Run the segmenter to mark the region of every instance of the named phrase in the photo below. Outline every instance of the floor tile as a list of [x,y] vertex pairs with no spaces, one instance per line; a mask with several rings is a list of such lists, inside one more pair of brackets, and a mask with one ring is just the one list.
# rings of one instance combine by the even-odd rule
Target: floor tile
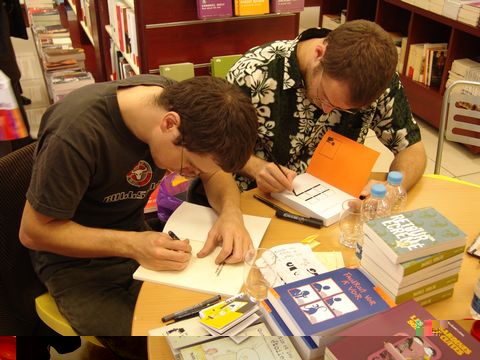
[[459,176],[458,179],[473,183],[479,185],[480,185],[480,172],[476,173],[462,176]]

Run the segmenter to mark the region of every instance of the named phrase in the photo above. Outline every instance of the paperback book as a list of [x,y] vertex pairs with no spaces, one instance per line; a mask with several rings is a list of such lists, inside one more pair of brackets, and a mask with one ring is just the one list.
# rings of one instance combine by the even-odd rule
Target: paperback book
[[404,212],[387,217],[370,220],[364,224],[364,232],[377,247],[386,254],[391,261],[397,264],[451,249],[465,246],[466,240],[466,234],[439,212],[435,209],[431,207],[427,207]]
[[450,320],[437,320],[424,308],[414,301],[410,301],[369,318],[338,333],[342,338],[334,343],[327,346],[325,353],[325,360],[335,360],[366,359],[370,360],[385,359],[423,359],[427,358],[433,360],[446,359],[474,359],[480,357],[480,343],[454,321]]
[[196,0],[197,10],[197,14],[199,19],[206,19],[215,18],[230,17],[233,15],[232,2],[231,0]]
[[350,325],[362,319],[387,309],[392,305],[391,300],[378,288],[358,269],[343,268],[328,272],[269,289],[267,297],[273,307],[280,315],[294,336],[308,336],[332,334],[345,326]]
[[[251,301],[248,295],[244,293],[239,294],[200,311],[199,313],[200,319],[200,324],[208,330],[212,330],[220,335],[225,333],[226,331],[243,323],[259,309],[258,305],[255,302]],[[249,325],[247,323],[242,329]]]
[[371,259],[375,259],[375,263],[380,267],[393,279],[399,282],[403,279],[412,276],[423,276],[422,274],[430,272],[453,262],[461,260],[463,258],[464,246],[459,247],[448,250],[398,264],[391,262],[387,255],[383,252],[370,240],[368,236],[365,236],[362,251],[362,258],[361,263],[364,263],[363,255]]

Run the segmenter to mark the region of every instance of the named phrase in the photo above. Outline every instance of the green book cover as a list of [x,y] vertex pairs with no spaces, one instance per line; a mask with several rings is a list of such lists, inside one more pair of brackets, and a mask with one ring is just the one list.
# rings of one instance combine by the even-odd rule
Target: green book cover
[[432,304],[450,297],[453,295],[454,289],[452,288],[448,288],[448,289],[425,298],[417,301],[420,305],[425,306]]
[[438,211],[431,207],[427,207],[404,212],[386,217],[368,221],[364,225],[364,231],[375,244],[395,263],[401,263],[458,247],[465,246],[466,238],[466,234],[462,231]]
[[454,283],[458,280],[459,273],[452,275],[421,287],[406,293],[399,295],[394,298],[395,303],[399,304],[408,300],[414,298],[421,296],[427,293]]
[[399,264],[403,269],[403,275],[406,276],[414,273],[420,270],[450,258],[463,252],[466,246],[461,246],[455,248],[444,251],[416,259],[412,260]]
[[242,55],[236,54],[237,55],[232,55],[218,56],[212,57],[211,62],[211,75],[216,77],[225,78],[228,72],[233,65],[240,59]]

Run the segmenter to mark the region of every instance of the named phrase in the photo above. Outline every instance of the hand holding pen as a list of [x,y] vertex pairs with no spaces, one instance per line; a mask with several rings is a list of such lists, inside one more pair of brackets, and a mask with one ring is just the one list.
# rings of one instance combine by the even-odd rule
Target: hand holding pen
[[281,165],[277,161],[269,162],[259,159],[257,161],[253,162],[252,171],[258,187],[260,191],[265,192],[263,193],[279,192],[286,190],[293,191],[293,180],[297,174],[293,171]]

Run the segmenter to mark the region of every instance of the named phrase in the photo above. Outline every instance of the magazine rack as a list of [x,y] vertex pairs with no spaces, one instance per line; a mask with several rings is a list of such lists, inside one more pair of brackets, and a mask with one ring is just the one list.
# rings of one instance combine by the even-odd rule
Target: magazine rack
[[[442,158],[443,146],[445,139],[469,145],[480,146],[480,82],[462,80],[458,80],[451,84],[446,90],[442,102],[441,115],[439,127],[438,141],[435,164],[434,174],[439,174],[441,165]],[[459,87],[463,87],[460,92],[452,90]]]

